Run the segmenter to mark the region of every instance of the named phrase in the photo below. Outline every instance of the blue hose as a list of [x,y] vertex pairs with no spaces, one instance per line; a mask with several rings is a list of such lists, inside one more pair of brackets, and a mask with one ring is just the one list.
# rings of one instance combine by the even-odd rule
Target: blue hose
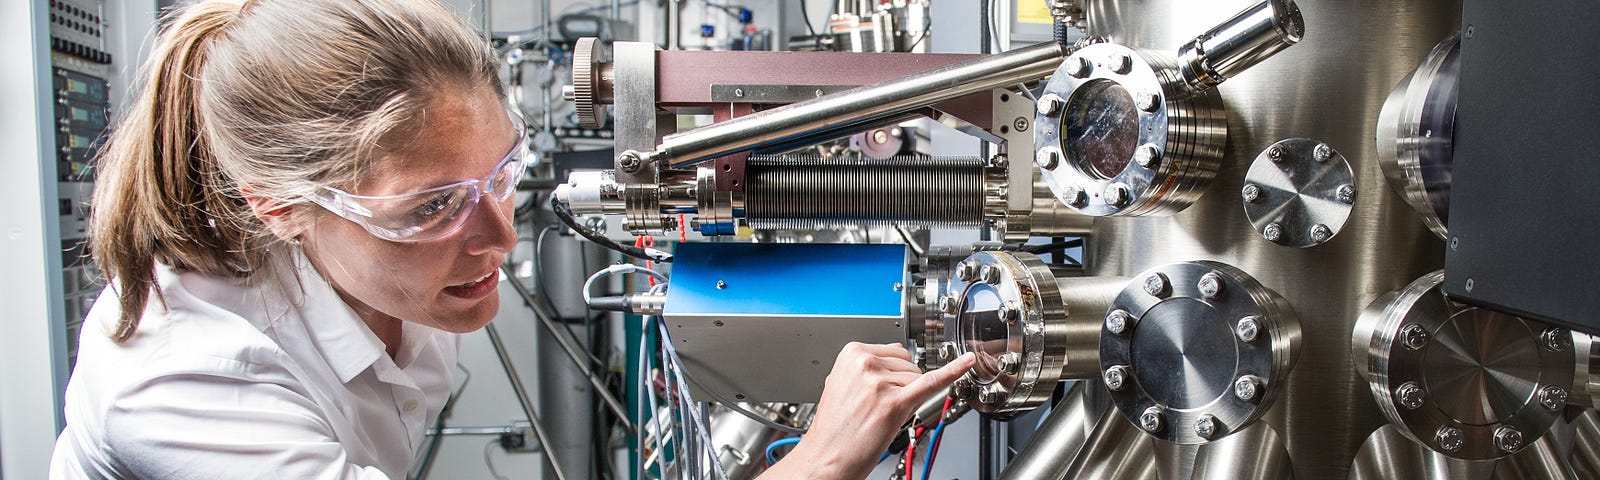
[[797,436],[795,437],[789,437],[776,440],[769,444],[764,452],[769,466],[778,462],[774,455],[774,451],[778,448],[789,445],[793,445],[799,443],[802,438]]
[[940,421],[935,428],[932,436],[929,442],[929,449],[927,461],[925,461],[922,478],[926,480],[930,479],[931,467],[935,452],[934,448],[937,444],[945,426],[945,422]]

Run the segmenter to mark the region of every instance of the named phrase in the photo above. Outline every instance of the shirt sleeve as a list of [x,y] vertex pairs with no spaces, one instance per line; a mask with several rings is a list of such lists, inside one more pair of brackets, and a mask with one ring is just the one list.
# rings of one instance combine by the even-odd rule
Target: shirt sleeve
[[162,376],[135,385],[110,406],[105,415],[105,432],[111,455],[132,478],[191,479],[244,479],[267,478],[308,479],[387,479],[380,469],[349,464],[345,450],[335,438],[331,428],[311,399],[285,385],[218,375],[194,373]]

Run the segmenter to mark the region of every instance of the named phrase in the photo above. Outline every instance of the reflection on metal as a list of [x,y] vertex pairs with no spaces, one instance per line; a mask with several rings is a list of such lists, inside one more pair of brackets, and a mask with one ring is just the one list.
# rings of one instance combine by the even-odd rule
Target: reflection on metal
[[1105,382],[1122,416],[1155,438],[1180,444],[1201,444],[1220,439],[1247,427],[1264,413],[1281,393],[1300,346],[1300,325],[1293,309],[1278,295],[1242,271],[1218,262],[1199,261],[1167,265],[1141,273],[1119,294],[1106,314],[1100,338],[1100,362]]
[[1576,480],[1580,478],[1565,456],[1559,453],[1552,440],[1553,436],[1547,435],[1534,442],[1527,448],[1497,463],[1494,478],[1498,480]]
[[1345,157],[1329,145],[1313,139],[1293,138],[1274,143],[1257,156],[1246,175],[1241,192],[1245,213],[1255,231],[1267,240],[1280,245],[1299,247],[1315,246],[1328,242],[1343,229],[1356,200],[1357,188],[1351,168]]
[[1085,382],[1076,382],[1062,400],[1056,404],[1045,421],[1033,435],[1027,444],[1006,467],[998,477],[1003,480],[1064,479],[1073,459],[1083,447],[1094,426],[1093,422],[1101,417],[1101,412],[1090,409],[1085,398],[1085,389],[1097,387]]
[[1096,421],[1094,429],[1063,475],[1057,478],[1068,479],[1121,479],[1136,480],[1157,478],[1156,463],[1152,461],[1155,440],[1142,434],[1138,428],[1127,422],[1120,420],[1113,409],[1106,409]]
[[948,292],[938,300],[937,306],[945,314],[946,336],[953,345],[939,349],[952,357],[969,352],[976,354],[975,365],[952,386],[953,396],[966,401],[981,413],[1003,417],[1031,409],[1050,398],[1067,359],[1065,332],[1046,323],[1047,319],[1064,318],[1067,313],[1054,276],[1043,261],[1031,254],[998,252],[977,252],[957,265]]
[[1584,478],[1600,478],[1600,421],[1594,409],[1587,409],[1573,420],[1573,427],[1572,464],[1574,471]]
[[1376,144],[1378,158],[1390,187],[1420,215],[1425,225],[1441,238],[1446,238],[1453,157],[1453,141],[1459,72],[1460,34],[1454,34],[1438,44],[1417,69],[1394,87],[1384,104],[1377,123]]
[[[710,417],[711,439],[717,450],[718,459],[731,480],[744,480],[754,478],[766,468],[765,449],[770,443],[787,435],[783,432],[769,427],[734,410],[719,407]],[[747,409],[766,416],[770,420],[791,425],[803,423],[810,415],[812,406],[797,407],[783,404],[766,403],[762,404],[742,404]],[[798,417],[803,421],[794,421]]]
[[1367,377],[1373,397],[1387,418],[1409,437],[1449,457],[1471,460],[1497,459],[1519,451],[1545,434],[1566,406],[1573,379],[1574,358],[1572,336],[1567,330],[1493,311],[1454,303],[1438,289],[1444,274],[1441,270],[1421,277],[1402,290],[1382,296],[1363,311],[1351,342],[1356,368]]
[[976,158],[928,159],[902,157],[884,161],[862,160],[831,160],[812,157],[755,157],[748,160],[745,213],[752,228],[775,229],[811,229],[842,224],[898,224],[914,226],[975,226],[984,219],[984,198],[1003,197],[1003,178],[995,178],[1004,171],[990,168]]
[[1197,480],[1259,480],[1292,479],[1294,475],[1289,455],[1279,434],[1268,424],[1256,423],[1234,435],[1200,446],[1195,462],[1193,478]]
[[1348,476],[1350,480],[1428,479],[1475,480],[1488,480],[1493,473],[1495,465],[1490,462],[1471,462],[1450,458],[1422,447],[1397,430],[1393,425],[1384,425],[1367,438],[1356,455]]

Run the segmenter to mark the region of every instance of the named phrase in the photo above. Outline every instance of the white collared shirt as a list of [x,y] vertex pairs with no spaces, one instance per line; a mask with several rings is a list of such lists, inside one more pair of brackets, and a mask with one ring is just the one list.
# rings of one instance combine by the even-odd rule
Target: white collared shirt
[[75,369],[66,392],[66,428],[56,443],[51,469],[51,479],[108,478],[211,479],[282,478],[296,479],[403,478],[424,435],[449,395],[460,336],[405,321],[396,358],[390,359],[383,344],[316,271],[297,254],[293,261],[278,261],[275,268],[253,279],[216,278],[195,273],[179,273],[158,264],[156,278],[165,299],[165,307],[153,294],[135,336],[119,345],[108,339],[119,315],[118,297],[107,288],[85,319]]

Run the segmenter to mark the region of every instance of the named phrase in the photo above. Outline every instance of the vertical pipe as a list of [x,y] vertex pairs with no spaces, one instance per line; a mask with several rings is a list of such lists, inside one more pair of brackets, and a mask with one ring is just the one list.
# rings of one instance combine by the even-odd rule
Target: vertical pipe
[[513,391],[525,415],[533,428],[536,437],[544,451],[546,461],[558,480],[566,480],[565,471],[557,455],[551,447],[555,445],[547,433],[543,424],[537,414],[525,387],[513,364],[512,359],[507,351],[495,325],[491,323],[485,326],[485,330],[511,385]]

